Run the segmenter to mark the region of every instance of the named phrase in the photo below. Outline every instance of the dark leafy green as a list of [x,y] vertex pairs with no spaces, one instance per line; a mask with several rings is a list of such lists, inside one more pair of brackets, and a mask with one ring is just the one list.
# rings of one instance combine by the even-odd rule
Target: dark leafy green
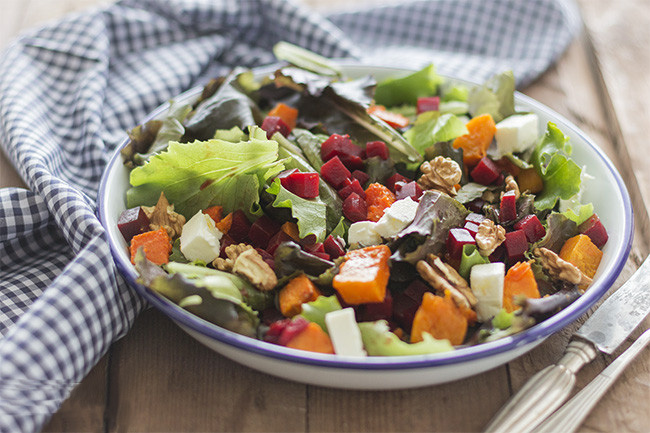
[[276,274],[280,277],[287,276],[301,271],[308,275],[315,276],[319,276],[329,269],[335,266],[334,262],[317,257],[302,250],[300,246],[294,242],[286,242],[278,246],[274,254],[275,268]]
[[543,247],[555,252],[558,253],[566,241],[570,238],[578,234],[577,226],[575,222],[569,219],[563,214],[553,212],[547,217],[546,235],[540,241],[535,244],[535,247]]

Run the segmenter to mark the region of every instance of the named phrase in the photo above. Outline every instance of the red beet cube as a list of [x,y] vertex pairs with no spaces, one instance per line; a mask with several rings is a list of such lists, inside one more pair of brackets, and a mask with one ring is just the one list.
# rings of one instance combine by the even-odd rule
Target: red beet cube
[[364,172],[360,170],[354,170],[352,173],[352,177],[356,178],[359,182],[361,186],[365,185],[368,181],[369,180],[369,176]]
[[309,253],[321,259],[326,260],[330,260],[330,255],[324,252],[312,252],[314,253]]
[[324,243],[318,242],[318,243],[314,243],[309,245],[305,245],[303,248],[304,251],[311,253],[325,253]]
[[353,155],[341,155],[340,158],[342,163],[351,171],[363,169],[364,165],[363,159],[359,156]]
[[506,235],[504,243],[509,264],[511,265],[518,261],[522,261],[524,258],[524,254],[528,248],[528,244],[526,236],[524,230],[517,230],[510,232],[506,233]]
[[236,244],[244,241],[247,237],[251,227],[251,224],[244,212],[240,209],[232,213],[232,221],[230,229],[228,230],[228,234]]
[[415,280],[401,293],[399,293],[394,296],[393,305],[393,318],[405,331],[410,332],[414,316],[420,305],[421,304],[424,293],[429,290],[427,285],[420,280]]
[[466,221],[464,226],[462,227],[465,229],[473,236],[471,237],[476,237],[477,232],[478,232],[479,225],[474,222],[470,221]]
[[267,263],[271,269],[274,269],[275,265],[274,261],[274,257],[265,250],[260,248],[255,248],[255,250],[259,253],[263,260],[263,261]]
[[343,186],[345,180],[350,178],[351,174],[350,172],[341,161],[337,155],[325,163],[321,168],[321,175],[325,181],[326,181],[335,188],[337,189]]
[[506,247],[505,249],[504,243],[503,243],[499,245],[489,257],[489,261],[492,263],[497,262],[502,262],[505,260],[506,256]]
[[532,214],[526,216],[513,225],[514,230],[522,230],[525,232],[526,236],[528,242],[533,243],[543,238],[546,233],[545,229],[541,223],[536,215]]
[[433,96],[431,97],[419,97],[417,100],[417,114],[429,111],[438,111],[439,109],[440,98],[437,96]]
[[304,318],[300,316],[297,316],[287,324],[284,327],[278,339],[277,344],[285,346],[296,336],[300,333],[308,326],[309,322]]
[[474,200],[473,200],[466,204],[467,209],[471,211],[471,212],[478,213],[482,212],[483,207],[486,203],[485,201],[479,198]]
[[353,192],[345,199],[342,206],[343,208],[343,213],[346,218],[353,222],[363,221],[367,219],[367,206],[365,200],[357,194]]
[[284,136],[287,137],[291,131],[290,127],[279,117],[275,116],[267,116],[262,123],[261,127],[267,134],[267,139],[271,139],[274,133],[279,132]]
[[396,196],[396,200],[400,200],[409,197],[415,201],[419,201],[419,200],[423,193],[423,191],[419,185],[416,181],[412,181],[407,183],[398,182],[395,184]]
[[362,304],[358,310],[356,316],[358,321],[366,321],[387,320],[391,318],[393,311],[393,298],[389,290],[387,290],[383,302]]
[[483,157],[470,173],[471,178],[476,182],[485,185],[489,185],[499,178],[500,173],[499,169],[495,163],[487,157]]
[[333,259],[335,259],[345,254],[345,243],[342,238],[329,235],[326,239],[324,243],[324,249],[327,254]]
[[249,231],[248,236],[252,245],[259,248],[266,249],[271,239],[281,228],[278,223],[266,215],[264,215],[257,219],[252,225]]
[[327,161],[336,156],[342,157],[345,156],[355,156],[361,158],[363,150],[354,144],[348,135],[333,134],[321,144],[320,154],[323,161]]
[[397,182],[401,182],[406,183],[410,182],[411,180],[402,175],[398,173],[395,173],[395,174],[391,176],[386,180],[385,185],[390,190],[394,193],[396,192],[395,185]]
[[466,222],[471,222],[480,225],[481,222],[487,218],[483,215],[479,213],[471,212],[465,219]]
[[220,240],[220,257],[224,258],[228,258],[227,257],[225,253],[225,248],[228,246],[236,243],[229,234],[224,234]]
[[447,250],[450,257],[456,259],[460,259],[462,251],[464,245],[469,244],[475,244],[475,240],[472,236],[469,231],[463,228],[452,228],[449,232],[447,242]]
[[515,220],[517,216],[517,212],[515,191],[510,191],[506,192],[501,198],[500,207],[499,218],[500,222],[506,222]]
[[342,188],[338,190],[339,196],[344,200],[353,192],[357,194],[365,200],[366,196],[365,192],[361,186],[361,185],[357,179],[349,180],[351,179],[346,179]]
[[603,247],[606,243],[608,239],[608,235],[606,230],[599,218],[595,213],[591,217],[581,224],[578,227],[579,232],[588,236],[591,240],[599,249]]
[[286,176],[281,178],[281,182],[282,186],[299,197],[307,199],[318,197],[319,193],[319,174],[315,172],[310,172],[304,173],[296,171]]
[[285,242],[294,241],[284,230],[280,230],[270,239],[266,248],[266,251],[272,256],[279,245]]
[[272,322],[269,326],[269,328],[264,336],[264,340],[271,343],[278,344],[278,341],[282,333],[287,326],[291,321],[291,319],[283,319]]
[[124,210],[119,216],[117,224],[119,230],[127,243],[129,243],[134,236],[149,231],[150,222],[142,207],[139,206],[134,208]]
[[375,156],[379,156],[382,160],[387,160],[389,156],[389,151],[387,146],[385,142],[381,141],[374,141],[366,143],[366,150],[365,148],[366,157],[369,158]]

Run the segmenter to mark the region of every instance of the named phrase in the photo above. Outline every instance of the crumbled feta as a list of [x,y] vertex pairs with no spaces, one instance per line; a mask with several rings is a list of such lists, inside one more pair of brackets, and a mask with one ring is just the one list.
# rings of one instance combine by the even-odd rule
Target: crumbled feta
[[326,326],[336,354],[346,356],[367,356],[363,348],[363,344],[361,334],[355,319],[355,314],[353,308],[346,308],[330,312],[325,315]]
[[503,301],[503,291],[505,271],[505,265],[501,262],[494,262],[496,263],[480,264],[475,265],[471,268],[470,275],[470,284],[472,291],[477,299],[476,311],[479,321],[484,322],[488,320],[495,315],[502,309]]
[[415,217],[418,206],[418,202],[414,201],[411,197],[407,197],[407,198],[396,201],[387,209],[384,214],[377,223],[375,228],[376,232],[384,238],[388,238],[395,235],[411,223]]
[[210,264],[220,253],[220,240],[223,234],[217,229],[214,221],[210,216],[199,211],[188,221],[184,224],[180,238],[180,250],[187,259],[191,261],[200,260]]
[[496,124],[496,132],[495,136],[498,154],[501,156],[509,153],[522,152],[535,145],[539,137],[538,126],[538,115],[532,114],[513,115]]
[[377,223],[370,221],[359,221],[351,224],[348,230],[348,245],[358,244],[364,246],[379,245],[382,241],[381,236],[377,233],[376,228]]

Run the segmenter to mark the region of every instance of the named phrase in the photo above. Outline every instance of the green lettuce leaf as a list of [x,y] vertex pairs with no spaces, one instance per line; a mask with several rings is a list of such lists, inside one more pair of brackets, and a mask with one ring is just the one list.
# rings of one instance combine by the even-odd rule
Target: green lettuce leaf
[[425,354],[445,352],[455,350],[448,340],[437,340],[427,333],[423,333],[423,341],[416,343],[409,344],[399,339],[394,333],[390,332],[387,322],[384,320],[373,322],[366,322],[358,323],[365,349],[370,356],[400,356]]
[[441,102],[458,101],[463,102],[467,102],[469,93],[469,89],[465,85],[461,84],[456,84],[450,81],[447,81],[440,86]]
[[321,134],[313,134],[309,131],[304,129],[296,128],[291,132],[296,138],[296,142],[307,160],[319,173],[321,168],[324,163],[321,158],[320,151],[321,145],[328,137]]
[[512,71],[507,71],[493,76],[483,85],[471,89],[468,96],[469,112],[473,117],[483,114],[490,114],[493,118],[495,123],[515,113],[514,104],[514,99],[515,81]]
[[213,204],[222,205],[226,213],[241,209],[250,217],[259,214],[259,193],[261,185],[284,169],[282,161],[278,161],[278,145],[276,141],[266,139],[266,133],[258,127],[251,127],[249,140],[236,143],[214,139],[189,143],[171,142],[167,151],[154,156],[144,165],[133,170],[130,175],[131,188],[127,192],[127,202],[130,207],[155,204],[162,190],[178,212],[189,218],[199,211]]
[[481,255],[477,249],[476,245],[472,244],[467,244],[463,246],[460,265],[459,268],[459,273],[464,279],[469,281],[470,272],[472,267],[477,264],[485,264],[489,263],[489,259]]
[[438,142],[448,141],[469,133],[464,122],[453,114],[441,114],[437,111],[429,111],[419,115],[413,127],[404,133],[404,135],[408,142],[422,154],[424,154],[425,150]]
[[464,204],[481,197],[486,190],[490,189],[490,187],[473,182],[469,182],[462,186],[458,191],[456,196],[456,200]]
[[435,95],[439,84],[444,80],[436,73],[432,63],[421,70],[401,78],[393,78],[385,80],[377,84],[375,95],[375,100],[377,104],[389,107],[406,103],[416,105],[418,97],[422,97]]
[[341,75],[341,71],[338,65],[337,65],[329,59],[318,54],[301,47],[284,41],[280,41],[274,45],[273,52],[277,59],[286,61],[301,68],[311,71],[318,74],[333,76],[337,76]]
[[531,162],[542,179],[545,187],[537,196],[535,202],[535,207],[539,210],[552,209],[559,199],[569,199],[580,191],[581,179],[581,168],[567,156],[571,154],[571,147],[568,142],[569,138],[564,135],[553,123],[549,122],[544,136],[535,148],[531,156]]
[[294,194],[282,186],[280,180],[276,178],[271,185],[266,191],[276,196],[272,206],[278,208],[289,208],[293,217],[297,219],[300,238],[304,238],[309,235],[315,235],[318,243],[324,240],[326,232],[326,205],[318,197],[313,199],[305,199]]
[[299,315],[309,321],[316,323],[327,333],[327,326],[325,320],[325,316],[327,313],[341,309],[340,303],[335,295],[327,297],[320,295],[315,301],[304,303],[302,305],[302,311]]

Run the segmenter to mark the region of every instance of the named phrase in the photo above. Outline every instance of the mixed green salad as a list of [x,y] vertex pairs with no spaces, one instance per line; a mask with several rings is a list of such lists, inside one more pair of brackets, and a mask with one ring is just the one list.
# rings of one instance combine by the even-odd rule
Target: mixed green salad
[[208,83],[194,102],[172,101],[165,115],[134,128],[121,155],[130,170],[130,187],[126,193],[127,208],[117,222],[128,246],[141,283],[197,316],[236,333],[296,349],[348,356],[384,356],[442,352],[515,334],[551,316],[577,299],[589,286],[599,264],[608,235],[590,203],[580,200],[589,175],[571,159],[570,140],[552,123],[543,126],[535,113],[517,111],[514,99],[515,82],[511,72],[498,73],[482,85],[470,86],[440,77],[432,64],[409,75],[378,81],[371,76],[351,79],[342,75],[333,62],[293,46],[279,44],[275,55],[289,63],[264,77],[242,68]]

